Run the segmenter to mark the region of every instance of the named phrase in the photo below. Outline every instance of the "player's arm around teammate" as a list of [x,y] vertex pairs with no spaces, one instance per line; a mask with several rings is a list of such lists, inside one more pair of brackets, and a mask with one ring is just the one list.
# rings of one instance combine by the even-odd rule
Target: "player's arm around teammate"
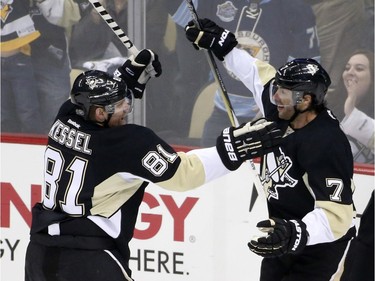
[[[261,154],[267,149],[279,145],[276,141],[270,143],[269,138],[280,139],[281,133],[273,121],[244,131],[239,128],[226,128],[218,138],[217,146],[204,149],[197,149],[187,153],[177,152],[150,129],[143,126],[127,123],[127,117],[132,111],[135,98],[142,98],[146,84],[151,78],[160,76],[162,70],[157,54],[150,50],[144,49],[134,58],[130,58],[113,75],[102,71],[92,70],[81,73],[74,81],[69,99],[62,105],[48,134],[48,144],[45,151],[44,192],[42,202],[36,204],[32,210],[32,221],[30,241],[26,252],[25,273],[26,281],[68,280],[72,281],[133,280],[129,266],[130,250],[128,245],[132,238],[139,209],[147,186],[151,182],[169,190],[183,191],[195,188],[237,169],[245,160]],[[250,153],[239,146],[244,142],[253,148]]]

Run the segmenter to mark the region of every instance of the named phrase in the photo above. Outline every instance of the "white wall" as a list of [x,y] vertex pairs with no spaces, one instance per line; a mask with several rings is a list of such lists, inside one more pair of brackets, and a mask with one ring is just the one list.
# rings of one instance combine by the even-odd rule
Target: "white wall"
[[[243,166],[237,171],[191,192],[179,193],[166,191],[154,185],[148,186],[146,196],[140,210],[136,227],[135,239],[131,242],[132,255],[135,259],[130,262],[135,280],[174,281],[200,280],[213,281],[235,280],[240,281],[258,280],[259,272],[260,258],[248,250],[247,243],[252,236],[257,234],[254,225],[266,217],[265,205],[258,200],[251,212],[249,212],[252,184],[247,167]],[[29,236],[30,211],[33,203],[41,194],[44,146],[1,143],[1,224],[0,251],[1,281],[24,281],[24,258]],[[357,187],[354,197],[359,214],[363,211],[374,185],[374,176],[355,174],[355,180]],[[155,225],[155,218],[161,218],[160,228],[152,234],[149,227]],[[150,238],[139,239],[141,234]],[[155,207],[150,209],[150,203],[155,203]]]

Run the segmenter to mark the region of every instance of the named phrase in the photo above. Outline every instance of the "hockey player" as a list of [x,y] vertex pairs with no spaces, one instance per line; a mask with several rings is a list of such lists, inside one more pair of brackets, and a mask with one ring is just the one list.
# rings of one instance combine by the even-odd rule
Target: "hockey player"
[[[150,78],[161,74],[161,66],[156,54],[145,48],[133,59],[128,59],[113,76],[105,72],[93,70],[80,74],[72,85],[71,98],[62,105],[50,130],[45,155],[45,188],[43,202],[36,204],[32,211],[31,236],[26,255],[25,272],[27,281],[63,280],[76,281],[133,280],[128,265],[130,254],[128,243],[132,238],[138,211],[147,185],[152,182],[168,190],[183,191],[192,189],[238,168],[243,161],[252,157],[245,151],[237,151],[233,140],[257,144],[251,152],[259,154],[277,144],[277,140],[282,135],[273,122],[252,127],[254,129],[233,139],[225,138],[220,146],[196,150],[186,153],[177,152],[149,129],[142,126],[126,123],[126,117],[131,111],[134,98],[141,98],[147,82]],[[233,147],[230,153],[223,147]]]
[[355,214],[352,196],[354,187],[352,179],[353,173],[353,160],[349,143],[340,127],[339,122],[325,104],[325,95],[330,83],[330,77],[320,64],[312,59],[295,59],[276,70],[271,66],[253,57],[246,52],[236,47],[237,41],[234,34],[225,30],[210,20],[201,20],[202,30],[197,29],[191,21],[186,27],[186,37],[198,47],[212,50],[216,57],[223,60],[229,71],[233,72],[254,95],[257,104],[266,118],[287,126],[287,135],[282,141],[280,145],[262,157],[260,175],[266,194],[270,219],[259,222],[257,226],[265,235],[251,240],[248,245],[251,251],[263,257],[261,267],[260,280],[265,281],[285,280],[292,281],[323,281],[333,280],[338,271],[350,241],[355,234],[354,220]]

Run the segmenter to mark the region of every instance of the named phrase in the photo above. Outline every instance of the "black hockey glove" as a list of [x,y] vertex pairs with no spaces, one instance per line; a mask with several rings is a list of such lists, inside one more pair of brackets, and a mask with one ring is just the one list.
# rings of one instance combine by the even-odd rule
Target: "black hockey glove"
[[255,238],[248,243],[248,246],[252,252],[263,257],[275,257],[287,254],[299,254],[306,246],[308,238],[308,234],[305,223],[300,220],[291,220],[287,221],[282,219],[275,218],[271,218],[268,220],[262,221],[257,224],[257,227],[263,232],[268,233],[268,235],[266,236]]
[[152,51],[147,49],[142,49],[135,58],[130,58],[126,60],[124,64],[115,71],[114,75],[122,78],[127,84],[130,90],[133,91],[134,97],[140,99],[142,98],[146,84],[151,77],[158,77],[161,75],[162,71],[161,65],[158,59],[158,55]]
[[238,43],[233,33],[219,26],[214,22],[210,20],[205,18],[206,19],[199,19],[200,25],[201,23],[202,30],[195,26],[194,22],[191,20],[185,28],[186,36],[189,41],[193,42],[193,46],[198,50],[200,48],[212,50],[212,51],[218,59],[222,61],[224,60],[224,56],[228,54]]
[[229,170],[236,170],[244,161],[265,155],[267,153],[280,144],[284,132],[278,127],[277,123],[268,121],[263,118],[257,120],[254,122],[245,123],[238,127],[229,127],[223,130],[221,135],[217,138],[216,147],[223,163]]

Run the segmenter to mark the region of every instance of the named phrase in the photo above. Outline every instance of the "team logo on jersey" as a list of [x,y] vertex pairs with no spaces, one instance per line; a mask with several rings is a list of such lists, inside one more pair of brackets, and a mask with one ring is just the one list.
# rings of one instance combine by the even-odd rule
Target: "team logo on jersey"
[[280,148],[281,155],[277,156],[273,153],[268,154],[261,174],[261,180],[264,187],[266,191],[267,199],[273,198],[277,200],[279,197],[278,188],[294,187],[298,181],[290,176],[288,172],[292,165],[291,159],[284,154]]
[[[271,62],[270,61],[270,53],[269,48],[266,42],[260,35],[256,33],[251,31],[243,30],[244,31],[239,31],[235,33],[237,41],[238,41],[238,45],[237,47],[247,51],[248,52],[254,57],[258,59],[267,63]],[[239,80],[233,73],[229,72],[229,75],[233,78],[237,80]]]
[[238,10],[231,1],[226,1],[225,3],[217,5],[217,10],[216,15],[224,22],[228,22],[233,21]]
[[12,11],[13,9],[11,5],[13,2],[13,0],[2,0],[0,3],[0,7],[1,19],[3,23],[5,22],[9,15]]

